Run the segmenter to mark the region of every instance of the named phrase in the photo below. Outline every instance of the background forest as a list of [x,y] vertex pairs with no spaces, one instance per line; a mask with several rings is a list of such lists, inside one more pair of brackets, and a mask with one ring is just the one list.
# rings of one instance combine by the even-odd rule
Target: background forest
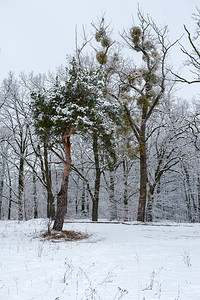
[[[138,11],[138,23],[127,30],[122,29],[117,41],[112,36],[112,26],[108,26],[104,17],[92,24],[93,36],[88,37],[84,30],[81,45],[76,41],[76,51],[67,57],[65,66],[58,67],[56,74],[22,74],[16,78],[11,72],[2,83],[0,89],[0,218],[24,220],[34,218],[54,218],[56,211],[67,212],[67,218],[99,220],[97,219],[120,220],[156,221],[167,220],[179,222],[200,222],[200,145],[199,141],[200,113],[199,95],[190,103],[176,95],[177,84],[200,84],[200,78],[200,10],[197,9],[193,16],[196,27],[195,32],[190,32],[185,25],[183,31],[187,38],[187,44],[183,45],[181,39],[170,42],[167,25],[159,29],[152,19]],[[181,76],[171,64],[170,56],[175,45],[185,54],[185,67],[191,71],[187,78]]]

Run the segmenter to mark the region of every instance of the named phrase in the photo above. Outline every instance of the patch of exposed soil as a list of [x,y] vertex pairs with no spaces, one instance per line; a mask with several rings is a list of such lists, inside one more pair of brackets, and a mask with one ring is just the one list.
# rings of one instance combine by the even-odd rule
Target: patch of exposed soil
[[74,231],[69,231],[65,230],[61,231],[55,231],[51,230],[53,231],[49,232],[48,231],[41,234],[41,238],[44,240],[46,240],[54,242],[72,241],[76,241],[89,238],[90,235],[85,233]]

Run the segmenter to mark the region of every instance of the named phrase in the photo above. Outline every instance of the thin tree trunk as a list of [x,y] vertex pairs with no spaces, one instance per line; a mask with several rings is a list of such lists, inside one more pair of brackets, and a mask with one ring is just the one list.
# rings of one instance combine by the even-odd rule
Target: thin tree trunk
[[8,173],[9,187],[9,197],[8,212],[8,220],[12,219],[11,218],[11,214],[12,200],[12,182],[9,167],[8,169],[8,164],[7,166]]
[[12,202],[12,188],[10,184],[9,191],[9,200],[8,215],[8,220],[12,219],[11,218],[11,214]]
[[[75,209],[77,215],[79,211],[79,188],[77,188],[74,194],[76,195],[74,195],[75,201]],[[76,185],[77,183],[77,187],[79,187],[80,176],[79,178],[78,176],[77,180]]]
[[38,210],[37,195],[36,180],[36,176],[34,172],[33,171],[33,176],[32,180],[33,184],[33,198],[34,214],[34,219],[38,218]]
[[20,158],[19,170],[18,185],[18,219],[19,221],[23,220],[23,200],[24,184],[24,159],[22,158]]
[[200,223],[200,177],[198,177],[198,220]]
[[[140,133],[140,192],[138,210],[137,221],[145,222],[146,207],[147,187],[147,165],[146,146],[146,132],[145,134],[146,128],[146,124],[145,117],[142,118],[142,123]],[[145,114],[145,110],[144,109],[143,114]]]
[[81,203],[81,209],[82,213],[86,213],[86,198],[85,200],[86,196],[86,188],[84,180],[82,183],[82,188]]
[[86,204],[87,216],[89,214],[90,210],[90,205],[89,196],[89,192],[87,188],[86,192],[87,190],[86,197]]
[[127,162],[124,158],[123,160],[123,183],[124,187],[123,196],[124,214],[123,220],[126,221],[128,221],[128,185],[127,187],[128,183],[127,178],[128,177],[127,170]]
[[2,200],[3,192],[4,180],[1,175],[0,184],[0,219],[1,219],[2,205]]
[[26,197],[24,192],[23,194],[23,210],[24,214],[23,218],[26,222],[28,219],[27,215],[28,211],[27,213],[28,208],[26,211],[26,203],[27,205],[26,201]]
[[96,134],[94,134],[93,137],[93,149],[95,164],[95,180],[94,195],[92,211],[92,221],[98,221],[98,208],[99,200],[100,182],[100,178],[101,176],[99,159],[98,144],[98,139]]
[[2,163],[1,163],[2,165],[0,173],[0,218],[1,220],[2,205],[3,192],[4,184],[4,179],[5,167],[5,163],[2,157]]
[[[85,214],[87,210],[86,205],[86,186],[85,181],[82,181],[82,187],[81,202],[81,209],[82,213],[84,213]],[[82,171],[82,175],[84,171],[83,159],[82,154],[82,153],[81,151],[81,157]]]
[[51,219],[54,219],[55,217],[55,209],[54,196],[52,192],[52,185],[51,174],[51,170],[49,166],[47,173],[48,172],[49,175],[48,176],[49,179],[47,185],[47,193],[48,197],[49,209],[48,214]]
[[50,218],[54,219],[55,217],[55,212],[54,197],[52,191],[52,190],[51,171],[49,166],[48,155],[48,148],[46,143],[44,143],[44,161],[45,171],[44,169],[46,182],[47,198],[47,217]]
[[110,219],[112,220],[116,220],[117,218],[117,203],[115,199],[115,186],[114,167],[110,168],[109,172],[110,178],[109,194],[110,210]]
[[185,173],[185,180],[184,184],[185,192],[186,202],[188,217],[189,222],[194,222],[195,220],[194,210],[196,213],[197,209],[196,204],[195,205],[194,199],[190,182],[190,177],[189,173],[185,164],[183,162],[183,169]]
[[146,219],[148,222],[152,222],[153,220],[153,210],[154,198],[154,194],[155,186],[157,185],[150,185],[148,195],[147,210],[146,215]]

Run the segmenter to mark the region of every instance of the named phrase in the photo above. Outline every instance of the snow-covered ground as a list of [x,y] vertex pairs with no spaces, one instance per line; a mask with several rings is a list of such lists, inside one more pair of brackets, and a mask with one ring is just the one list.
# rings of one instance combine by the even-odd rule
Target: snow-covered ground
[[172,224],[172,226],[162,226],[114,224],[80,223],[73,223],[65,224],[65,229],[85,232],[91,235],[89,239],[75,242],[58,242],[42,241],[37,237],[41,230],[47,230],[47,220],[32,220],[27,222],[5,221],[0,221],[0,300],[85,300],[117,300],[121,299],[132,300],[149,300],[153,299],[172,300],[200,300],[200,224]]

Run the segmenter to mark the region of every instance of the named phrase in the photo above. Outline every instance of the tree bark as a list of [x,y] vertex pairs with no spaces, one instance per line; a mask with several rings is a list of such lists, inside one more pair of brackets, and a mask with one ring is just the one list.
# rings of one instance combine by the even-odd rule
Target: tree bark
[[3,189],[4,184],[4,180],[1,175],[0,182],[0,220],[1,218],[2,204]]
[[53,229],[57,231],[62,231],[64,222],[65,214],[66,214],[67,202],[68,184],[68,177],[66,177],[61,186],[61,188],[57,196],[57,210],[56,217],[54,223]]
[[3,191],[4,185],[4,181],[5,167],[5,163],[2,157],[1,167],[0,174],[0,218],[1,220],[2,205]]
[[20,158],[19,170],[18,185],[18,219],[19,221],[23,220],[23,200],[24,184],[24,159],[22,158]]
[[[77,188],[74,193],[75,203],[75,211],[77,215],[79,211],[79,203],[80,205],[79,196],[80,198],[79,188]],[[79,187],[80,183],[79,184],[80,178],[79,176],[77,179],[76,185],[77,183],[77,187]]]
[[82,185],[82,189],[81,202],[81,209],[82,213],[86,213],[86,198],[85,200],[86,194],[85,196],[86,192],[85,182],[83,181]]
[[65,165],[64,173],[63,182],[62,180],[61,188],[57,196],[57,211],[53,227],[54,230],[58,231],[62,231],[64,222],[64,218],[67,210],[67,201],[68,187],[69,177],[71,165],[71,148],[70,137],[73,131],[72,127],[69,133],[62,136],[62,140],[64,148],[65,154],[65,162],[63,159],[64,167]]
[[98,221],[98,208],[99,200],[100,182],[100,178],[101,176],[99,159],[98,144],[98,139],[96,133],[94,133],[93,136],[93,149],[95,164],[95,179],[94,194],[92,212],[92,221]]
[[9,190],[9,196],[8,211],[8,220],[12,219],[11,218],[11,214],[12,202],[12,181],[10,171],[8,164],[8,161],[7,164],[7,172],[8,176]]
[[[147,165],[146,146],[146,121],[144,116],[142,119],[142,121],[140,133],[140,177],[140,194],[139,199],[138,210],[137,221],[139,221],[144,222],[145,220],[146,207],[147,187]],[[143,113],[144,115],[146,112],[144,108]]]
[[185,188],[185,197],[187,209],[188,219],[189,222],[194,222],[195,220],[195,216],[194,211],[196,214],[197,208],[197,207],[194,201],[194,198],[190,181],[190,176],[187,168],[184,162],[183,164],[183,168],[185,175],[184,190]]
[[9,187],[9,199],[8,214],[8,220],[11,220],[11,215],[12,201],[12,189],[13,188]]
[[37,197],[37,193],[36,180],[36,176],[34,172],[33,174],[32,180],[33,186],[33,198],[34,214],[34,219],[37,219],[38,217],[38,208]]
[[115,197],[115,174],[114,167],[111,167],[109,171],[110,181],[109,190],[109,194],[110,210],[110,220],[116,220],[117,218],[117,203]]
[[128,179],[127,164],[127,160],[123,159],[123,183],[124,187],[123,196],[124,212],[123,220],[126,221],[128,221]]
[[51,173],[50,166],[49,168],[48,153],[48,148],[46,143],[44,143],[44,162],[45,170],[44,168],[46,182],[47,198],[47,217],[50,218],[54,219],[55,217],[55,212],[54,197],[52,191]]
[[[81,202],[81,210],[83,214],[87,214],[85,213],[89,211],[87,211],[86,202],[86,186],[85,181],[82,181],[82,187]],[[82,150],[81,152],[81,156],[82,170],[82,174],[84,171],[84,167],[83,163]]]
[[153,220],[153,210],[154,198],[154,194],[155,186],[157,185],[150,185],[148,195],[147,210],[146,215],[146,219],[148,222],[152,222]]
[[198,222],[200,222],[200,178],[198,175]]

